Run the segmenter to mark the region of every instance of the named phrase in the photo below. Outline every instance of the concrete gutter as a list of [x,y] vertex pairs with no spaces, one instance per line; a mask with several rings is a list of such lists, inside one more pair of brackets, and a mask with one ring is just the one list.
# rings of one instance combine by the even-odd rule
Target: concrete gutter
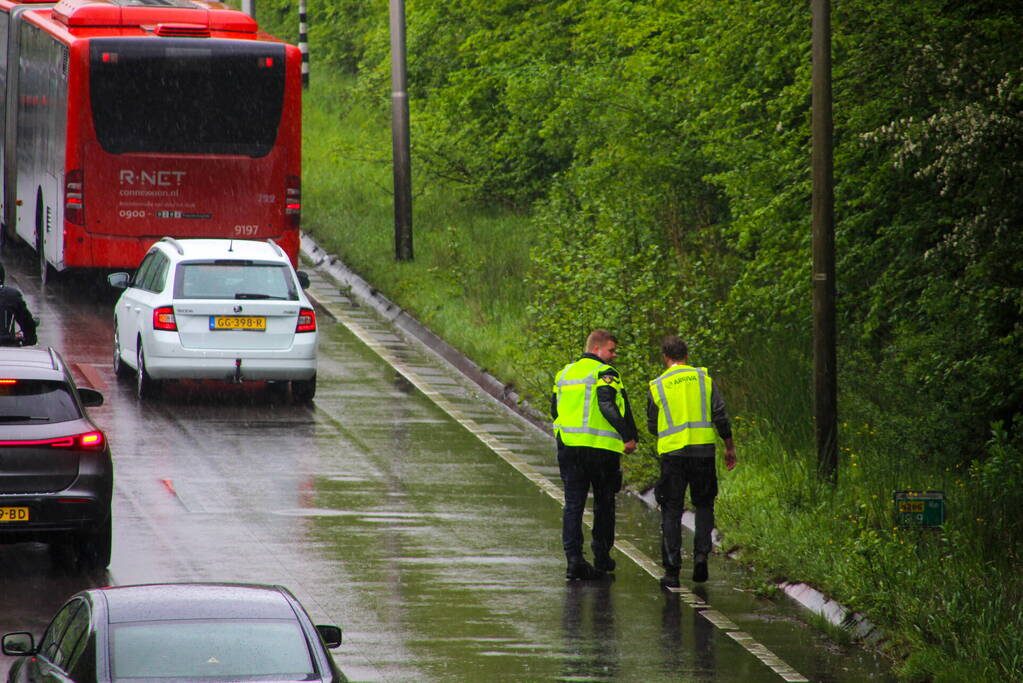
[[[546,416],[521,399],[510,387],[488,373],[437,335],[351,270],[336,256],[328,253],[309,235],[303,231],[301,239],[301,254],[317,269],[340,284],[344,294],[361,305],[369,307],[408,336],[422,344],[495,399],[548,436],[552,435],[550,424]],[[855,639],[874,645],[883,641],[883,634],[861,614],[851,612],[815,588],[805,583],[777,582],[776,586],[795,603],[826,620],[832,625],[849,631]],[[651,489],[637,495],[645,504],[653,509],[658,507]],[[682,523],[691,531],[695,531],[695,517],[688,509],[683,515]],[[712,539],[716,547],[722,548],[720,532],[714,528]],[[732,559],[740,560],[734,553]]]

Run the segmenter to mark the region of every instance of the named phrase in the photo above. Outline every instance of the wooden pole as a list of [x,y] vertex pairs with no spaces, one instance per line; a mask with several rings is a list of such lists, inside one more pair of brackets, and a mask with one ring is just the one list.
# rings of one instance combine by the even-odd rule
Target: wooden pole
[[395,252],[397,261],[413,261],[411,171],[410,156],[409,109],[407,87],[405,15],[404,0],[390,0],[390,30],[392,58],[392,132],[395,230]]
[[826,480],[837,483],[837,368],[835,304],[836,296],[835,278],[833,141],[831,60],[830,0],[812,0],[812,209],[813,255],[814,380],[815,428],[819,475]]

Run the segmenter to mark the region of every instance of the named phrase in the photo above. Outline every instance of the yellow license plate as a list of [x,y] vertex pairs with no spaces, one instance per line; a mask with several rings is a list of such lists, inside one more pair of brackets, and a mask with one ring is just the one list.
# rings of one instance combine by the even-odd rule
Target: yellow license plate
[[210,316],[210,330],[240,330],[265,331],[266,327],[266,318],[263,316]]
[[0,507],[0,523],[5,522],[21,522],[29,520],[29,508],[25,507]]

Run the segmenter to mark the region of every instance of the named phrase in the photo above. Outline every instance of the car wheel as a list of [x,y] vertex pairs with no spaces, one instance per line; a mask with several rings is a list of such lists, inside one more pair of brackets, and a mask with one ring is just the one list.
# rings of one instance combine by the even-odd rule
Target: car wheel
[[275,402],[283,402],[287,396],[288,382],[286,381],[267,381],[267,391],[271,400]]
[[112,545],[112,529],[111,518],[108,514],[108,518],[93,529],[78,534],[74,540],[74,548],[79,564],[83,569],[94,570],[104,569],[110,564]]
[[124,362],[121,356],[122,350],[120,342],[118,329],[115,322],[113,348],[113,367],[115,375],[118,379],[123,379],[129,377],[131,373],[130,367]]
[[154,380],[149,374],[145,366],[144,349],[140,338],[137,347],[137,358],[136,389],[137,397],[141,400],[151,399],[155,397],[159,394],[160,384],[158,380]]
[[308,403],[314,398],[316,391],[316,375],[314,374],[312,378],[308,380],[293,380],[291,383],[292,398],[295,403]]

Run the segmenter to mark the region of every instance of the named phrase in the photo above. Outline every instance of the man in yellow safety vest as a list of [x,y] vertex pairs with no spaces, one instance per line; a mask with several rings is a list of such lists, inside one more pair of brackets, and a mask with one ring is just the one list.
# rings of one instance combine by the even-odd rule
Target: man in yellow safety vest
[[725,469],[732,470],[737,462],[731,428],[724,401],[706,369],[689,365],[687,344],[676,335],[664,338],[661,349],[666,370],[650,384],[647,407],[647,424],[649,431],[657,436],[657,450],[660,457],[660,478],[655,488],[655,496],[661,508],[662,558],[665,573],[659,582],[666,588],[678,587],[681,562],[681,525],[686,488],[689,488],[695,515],[693,581],[702,582],[708,579],[708,557],[712,548],[712,531],[714,527],[714,502],[718,491],[715,457],[716,433],[725,442]]
[[[633,415],[619,372],[609,363],[616,357],[617,339],[607,331],[598,328],[588,336],[585,353],[577,360],[567,365],[556,375],[551,398],[551,412],[558,451],[559,470],[564,486],[564,502],[562,539],[567,561],[566,579],[594,579],[614,570],[616,564],[609,554],[614,542],[615,516],[615,495],[621,488],[622,480],[620,462],[621,455],[635,452],[638,435]],[[583,555],[582,517],[590,486],[594,489],[592,546],[594,565],[587,562]]]

